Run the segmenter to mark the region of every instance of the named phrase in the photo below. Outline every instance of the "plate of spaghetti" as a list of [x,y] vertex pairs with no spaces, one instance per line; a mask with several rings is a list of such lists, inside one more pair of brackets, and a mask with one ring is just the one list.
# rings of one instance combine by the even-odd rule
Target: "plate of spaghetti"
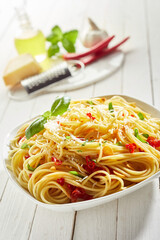
[[77,100],[72,100],[67,96],[57,97],[52,105],[50,110],[32,120],[22,124],[9,133],[4,144],[4,165],[9,176],[26,195],[36,203],[54,210],[62,211],[79,210],[99,205],[121,197],[140,188],[156,177],[160,176],[160,112],[154,107],[136,99],[126,96],[109,96]]

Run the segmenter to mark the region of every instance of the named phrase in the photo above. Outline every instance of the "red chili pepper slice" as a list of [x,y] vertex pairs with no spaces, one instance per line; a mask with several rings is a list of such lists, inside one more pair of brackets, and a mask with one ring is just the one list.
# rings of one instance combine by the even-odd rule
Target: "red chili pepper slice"
[[136,144],[134,143],[129,143],[131,144],[126,144],[125,147],[130,151],[128,152],[133,153],[136,148]]
[[59,166],[60,165],[62,164],[62,161],[53,156],[51,159],[51,161],[55,163],[55,165]]
[[59,178],[58,180],[57,178],[57,183],[58,183],[62,186],[63,186],[65,182],[64,178]]
[[25,159],[27,159],[31,156],[28,154],[26,156],[25,154]]
[[29,178],[31,178],[32,174],[29,174]]
[[91,113],[86,113],[86,114],[90,119],[95,120],[95,116],[94,118]]
[[148,137],[147,141],[149,144],[150,145],[155,148],[158,147],[160,147],[160,140],[155,138],[151,136],[149,137]]
[[134,117],[133,113],[132,115],[131,113],[131,117]]
[[79,199],[86,200],[92,199],[92,196],[91,196],[85,192],[85,190],[81,188],[76,187],[71,193],[71,202],[75,202]]

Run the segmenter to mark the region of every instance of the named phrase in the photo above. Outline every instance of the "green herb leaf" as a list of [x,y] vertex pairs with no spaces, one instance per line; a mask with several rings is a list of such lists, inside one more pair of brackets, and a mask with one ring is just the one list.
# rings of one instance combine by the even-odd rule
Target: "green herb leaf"
[[70,136],[66,136],[66,139],[69,140],[70,138]]
[[77,150],[77,152],[82,152],[82,150]]
[[52,103],[51,111],[51,115],[54,116],[62,115],[63,113],[67,111],[68,107],[69,107],[70,101],[71,100],[70,97],[66,96],[62,96],[64,97],[57,97],[53,104]]
[[50,111],[46,111],[42,116],[48,119],[50,118],[51,114],[51,112]]
[[96,159],[92,159],[90,160],[96,163],[97,162]]
[[146,138],[148,138],[150,136],[147,134],[141,134]]
[[69,171],[70,174],[77,176],[81,178],[83,178],[82,174],[81,176],[77,171]]
[[46,120],[48,119],[43,116],[41,116],[41,117],[32,122],[28,127],[25,132],[25,135],[27,139],[29,139],[34,135],[37,133],[38,133],[44,129],[44,124],[48,121]]
[[60,41],[62,40],[62,36],[63,36],[62,32],[59,26],[56,25],[56,26],[52,28],[52,33],[51,31],[50,35],[47,36],[46,40],[52,43],[52,44],[56,44]]
[[63,38],[68,40],[72,43],[75,44],[78,34],[78,31],[76,30],[72,30],[68,32],[66,32],[63,34]]
[[23,143],[21,146],[21,150],[22,149],[30,148],[30,147],[27,143]]
[[119,141],[115,144],[117,145],[120,146],[124,146],[123,145],[121,141]]
[[110,102],[108,107],[110,112],[112,112],[110,113],[114,112],[114,108],[113,107],[112,102]]
[[99,143],[99,146],[101,146],[101,143]]
[[31,167],[29,164],[27,164],[28,170],[33,171],[37,168],[35,168]]
[[138,133],[138,129],[136,128],[134,131],[134,133],[135,137],[141,141],[141,142],[146,143],[148,143],[140,137]]
[[61,40],[63,35],[61,28],[57,25],[52,28],[52,33],[56,34],[59,38],[59,40]]
[[50,42],[52,43],[50,44],[57,44],[60,40],[58,35],[52,32],[51,34],[47,36],[46,40]]
[[72,53],[76,52],[75,51],[75,48],[73,43],[69,40],[65,38],[62,39],[62,44],[64,48],[65,48],[67,52]]
[[144,117],[142,113],[140,112],[139,111],[138,116],[140,120],[144,120]]
[[60,51],[60,49],[58,45],[56,44],[52,44],[48,49],[48,57],[51,57]]
[[87,103],[91,105],[96,105],[91,101],[87,101]]

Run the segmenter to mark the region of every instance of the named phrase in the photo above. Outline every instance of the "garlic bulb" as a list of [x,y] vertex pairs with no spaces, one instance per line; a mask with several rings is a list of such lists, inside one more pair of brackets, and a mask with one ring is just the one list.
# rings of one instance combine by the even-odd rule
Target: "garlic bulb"
[[104,39],[108,37],[108,33],[105,30],[99,29],[97,25],[89,18],[88,17],[88,21],[90,26],[89,32],[88,30],[84,35],[81,40],[83,45],[87,48],[89,48],[93,46]]

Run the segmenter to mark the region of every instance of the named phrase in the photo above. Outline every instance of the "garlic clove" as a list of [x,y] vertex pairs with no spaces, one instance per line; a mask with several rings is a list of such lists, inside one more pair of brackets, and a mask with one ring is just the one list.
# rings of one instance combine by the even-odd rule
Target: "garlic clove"
[[103,40],[108,37],[108,34],[104,31],[103,33],[101,30],[95,31],[96,30],[92,31],[89,32],[85,35],[83,41],[82,39],[82,43],[86,48],[90,48],[97,44],[99,42]]
[[94,46],[94,45],[108,37],[108,33],[104,30],[100,29],[94,22],[91,18],[88,18],[88,23],[89,21],[90,28],[85,34],[81,40],[83,45],[87,48],[90,48]]

